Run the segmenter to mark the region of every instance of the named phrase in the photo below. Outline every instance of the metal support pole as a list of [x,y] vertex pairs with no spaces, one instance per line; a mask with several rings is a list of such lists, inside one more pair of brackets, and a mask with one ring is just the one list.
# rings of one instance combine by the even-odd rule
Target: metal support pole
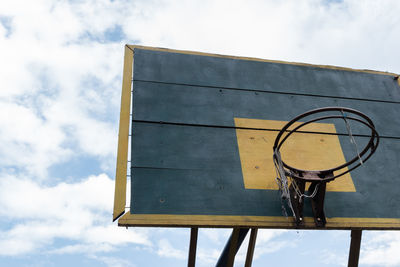
[[227,260],[226,267],[233,267],[234,263],[235,255],[239,248],[238,247],[239,235],[240,229],[236,228],[234,228],[230,240],[231,243],[229,247],[228,259]]
[[252,228],[248,247],[247,254],[246,258],[245,267],[251,267],[254,253],[255,248],[256,240],[258,229],[256,228]]
[[197,242],[198,232],[198,228],[191,228],[190,243],[188,259],[188,267],[195,267],[196,255]]
[[362,230],[351,230],[351,241],[349,255],[348,263],[348,267],[358,267],[359,258],[361,242]]
[[235,256],[241,245],[247,234],[249,230],[249,228],[234,228],[230,237],[226,244],[222,253],[216,265],[216,267],[232,267],[233,265]]

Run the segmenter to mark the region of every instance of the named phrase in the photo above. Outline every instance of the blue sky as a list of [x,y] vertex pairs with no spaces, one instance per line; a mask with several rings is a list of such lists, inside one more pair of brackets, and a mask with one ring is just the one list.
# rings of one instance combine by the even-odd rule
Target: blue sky
[[[400,43],[400,2],[396,0],[379,1],[369,0],[328,1],[324,0],[250,1],[227,0],[179,1],[165,0],[130,1],[90,0],[62,1],[39,0],[35,1],[4,0],[0,4],[0,266],[186,266],[190,229],[140,228],[122,229],[112,222],[112,210],[124,44],[136,44],[224,54],[378,70],[400,73],[400,62],[398,54]],[[350,237],[349,231],[289,231],[263,230],[259,232],[253,266],[279,265],[316,266],[346,266]],[[361,266],[400,266],[400,236],[398,232],[364,232],[360,257]],[[229,235],[229,229],[200,229],[197,266],[213,266]],[[245,250],[240,250],[237,259],[237,266],[243,266]]]

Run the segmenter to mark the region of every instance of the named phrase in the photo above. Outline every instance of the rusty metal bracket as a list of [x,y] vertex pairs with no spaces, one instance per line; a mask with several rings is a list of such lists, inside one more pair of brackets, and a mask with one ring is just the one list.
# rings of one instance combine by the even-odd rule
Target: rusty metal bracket
[[299,172],[297,175],[305,178],[309,180],[313,180],[310,185],[308,189],[308,195],[305,194],[306,180],[302,179],[294,179],[292,183],[289,188],[290,194],[290,198],[294,214],[296,226],[300,227],[304,224],[303,217],[303,212],[305,197],[310,197],[311,199],[312,210],[315,223],[316,227],[324,227],[326,223],[326,219],[324,209],[324,204],[326,189],[326,180],[333,176],[333,172],[324,173],[315,171],[308,172]]

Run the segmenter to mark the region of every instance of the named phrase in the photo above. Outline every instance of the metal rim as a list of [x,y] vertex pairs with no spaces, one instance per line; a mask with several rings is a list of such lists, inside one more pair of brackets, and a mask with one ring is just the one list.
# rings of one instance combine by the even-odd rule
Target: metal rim
[[[308,181],[309,179],[297,175],[296,173],[312,172],[327,173],[331,173],[342,170],[347,167],[350,167],[339,174],[325,178],[320,179],[324,181],[331,181],[355,169],[361,165],[360,157],[362,162],[366,162],[377,149],[379,142],[379,136],[371,119],[363,113],[354,109],[343,107],[326,107],[312,110],[299,115],[290,121],[281,129],[276,138],[273,146],[274,156],[274,160],[278,160],[274,153],[279,152],[279,151],[284,142],[294,133],[304,126],[313,122],[329,119],[345,119],[356,121],[368,127],[371,131],[370,140],[362,150],[362,151],[350,160],[338,166],[329,169],[321,170],[304,170],[293,167],[287,164],[281,159],[280,160],[286,169],[285,172],[295,178]],[[300,120],[316,113],[333,112],[333,111],[346,112],[358,116],[358,117],[339,115],[331,115],[314,118],[302,123],[294,128],[295,129],[288,130],[289,127]],[[349,166],[357,162],[359,162],[353,166]],[[285,132],[287,133],[282,139],[282,137]]]

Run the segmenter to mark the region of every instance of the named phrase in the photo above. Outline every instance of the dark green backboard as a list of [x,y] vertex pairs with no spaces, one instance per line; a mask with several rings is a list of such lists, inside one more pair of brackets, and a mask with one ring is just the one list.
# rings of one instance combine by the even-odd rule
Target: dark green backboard
[[[326,229],[400,229],[400,188],[398,184],[400,171],[400,86],[396,74],[334,67],[282,62],[133,46],[127,46],[125,57],[125,90],[132,90],[130,103],[121,108],[121,114],[131,113],[127,125],[120,126],[120,136],[118,166],[128,166],[128,186],[132,190],[128,202],[130,209],[119,220],[119,225],[134,226],[197,226],[210,227],[255,226],[263,228],[294,228],[293,219],[282,215],[281,203],[278,190],[274,186],[275,172],[271,171],[272,137],[283,123],[304,112],[317,108],[331,106],[342,106],[356,109],[368,115],[373,121],[381,137],[379,147],[370,160],[342,180],[338,178],[326,194],[325,211],[327,218]],[[327,121],[339,135],[330,140],[310,135],[310,148],[313,153],[324,153],[318,143],[322,142],[333,155],[324,160],[337,156],[347,159],[354,157],[354,147],[350,144],[345,125],[342,121]],[[125,199],[123,188],[125,181],[120,171],[120,178],[117,171],[116,203],[123,203]],[[306,202],[304,209],[306,217],[305,228],[314,228],[310,203]],[[364,128],[354,124],[352,130],[355,135],[365,135]],[[297,165],[309,164],[313,159],[297,159]],[[129,144],[129,157],[124,156],[121,149]],[[130,127],[129,143],[121,140]],[[289,150],[293,155],[300,146],[300,142]],[[123,210],[114,212],[119,215],[124,212],[121,204],[115,204]],[[361,146],[366,137],[358,137]]]

